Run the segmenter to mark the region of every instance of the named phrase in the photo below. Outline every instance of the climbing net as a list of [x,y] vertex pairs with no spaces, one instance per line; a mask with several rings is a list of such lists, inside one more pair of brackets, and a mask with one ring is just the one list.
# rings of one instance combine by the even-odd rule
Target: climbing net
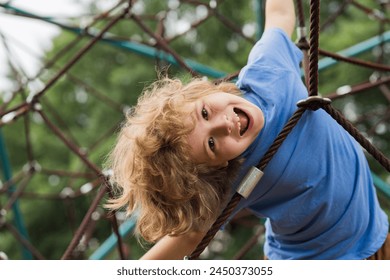
[[[3,13],[48,22],[76,34],[74,38],[64,45],[59,52],[51,55],[36,76],[29,78],[12,58],[9,38],[0,33],[3,45],[9,53],[9,64],[17,89],[7,94],[0,106],[0,127],[6,134],[0,134],[4,180],[0,186],[0,235],[23,247],[23,258],[47,259],[40,248],[42,238],[30,236],[27,229],[40,227],[39,222],[56,225],[60,231],[68,231],[69,241],[54,240],[50,246],[64,248],[60,259],[103,258],[115,247],[121,260],[129,258],[129,249],[123,237],[129,234],[134,227],[134,221],[124,221],[123,215],[107,215],[102,208],[105,199],[112,195],[109,180],[110,171],[101,168],[101,157],[108,152],[114,133],[121,122],[127,109],[127,99],[119,100],[111,96],[108,89],[103,92],[90,84],[88,78],[82,79],[71,72],[87,54],[94,51],[94,46],[102,42],[132,53],[154,59],[151,67],[163,69],[167,65],[173,65],[192,76],[207,76],[217,81],[234,79],[239,72],[229,70],[222,72],[188,58],[175,49],[175,42],[185,37],[190,38],[209,21],[213,20],[218,27],[228,29],[232,36],[227,39],[227,45],[232,50],[238,47],[231,38],[237,38],[245,46],[250,47],[256,40],[252,24],[235,22],[224,9],[225,1],[182,0],[178,1],[168,1],[152,14],[145,13],[143,1],[120,1],[107,11],[88,15],[88,24],[64,23],[53,18],[40,16],[17,8],[10,3],[0,5]],[[324,71],[339,61],[367,70],[367,81],[349,85],[343,85],[323,95],[332,100],[352,98],[373,92],[380,97],[381,106],[349,120],[355,127],[364,128],[362,124],[369,119],[370,127],[360,139],[366,144],[365,148],[389,171],[389,163],[380,151],[370,146],[371,142],[388,149],[383,143],[389,143],[388,122],[390,115],[389,65],[386,56],[390,34],[386,28],[390,20],[387,15],[388,1],[377,1],[368,6],[354,0],[345,0],[338,4],[333,3],[333,13],[319,25],[319,1],[312,1],[310,7],[304,6],[301,1],[296,1],[298,20],[297,45],[305,52],[304,75],[311,96],[318,94],[318,71]],[[85,101],[89,98],[104,104],[117,119],[111,125],[105,124],[103,118],[99,134],[77,139],[68,119],[72,116],[61,112],[60,104],[52,104],[49,96],[57,93],[64,81],[76,84],[81,90],[75,93],[76,99]],[[378,22],[378,28],[376,36],[338,53],[321,49],[318,43],[319,34],[332,34],[332,29],[340,18],[352,11],[367,20]],[[34,131],[38,126],[56,143],[47,147],[45,153],[41,154],[34,148],[39,139],[35,139]],[[18,152],[25,152],[25,162],[12,163],[12,154],[8,155],[6,141],[20,141]],[[262,231],[260,226],[250,239],[234,257],[241,258],[260,239]],[[117,25],[130,24],[138,31],[131,37],[111,33]],[[58,204],[58,214],[49,216],[54,219],[48,223],[43,217],[49,217],[43,201]],[[50,159],[59,157],[70,158],[69,164],[54,169]],[[23,208],[26,199],[34,206],[35,219],[29,224],[29,208]],[[197,258],[215,235],[215,231],[192,257]],[[260,15],[265,1],[246,1],[245,5],[256,4]],[[52,154],[50,149],[58,145],[64,147],[62,154]],[[82,130],[87,117],[80,114],[77,119]],[[374,56],[353,57],[371,50],[375,52]],[[0,258],[6,258],[10,253],[0,247]],[[377,183],[386,189],[387,184],[377,175]],[[195,42],[195,52],[205,47]],[[37,182],[47,182],[47,186],[37,186]],[[172,31],[179,21],[181,28]],[[194,16],[184,12],[192,9]],[[263,168],[269,158],[261,162]],[[260,18],[257,29],[262,28]],[[305,14],[310,14],[310,19],[305,18]],[[310,31],[306,26],[310,21]],[[313,25],[318,25],[318,29],[313,29]],[[45,236],[45,228],[40,234]],[[184,21],[185,16],[192,20]]]

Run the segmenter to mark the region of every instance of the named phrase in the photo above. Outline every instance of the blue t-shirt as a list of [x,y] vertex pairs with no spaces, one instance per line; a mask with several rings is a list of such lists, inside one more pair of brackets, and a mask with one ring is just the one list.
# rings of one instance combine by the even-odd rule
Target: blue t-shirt
[[[364,259],[375,253],[382,245],[388,232],[388,218],[379,205],[366,158],[359,144],[322,109],[315,111],[307,110],[264,170],[264,176],[247,199],[242,199],[236,210],[247,208],[260,217],[266,217],[266,236],[264,252],[271,259]],[[299,64],[302,58],[302,54],[281,29],[270,29],[265,31],[261,39],[253,48],[248,59],[248,63],[241,71],[237,84],[243,93],[245,98],[260,107],[264,114],[265,124],[258,137],[244,153],[245,161],[240,178],[245,175],[250,166],[256,166],[291,116],[297,109],[296,102],[307,97],[307,90],[301,79]]]

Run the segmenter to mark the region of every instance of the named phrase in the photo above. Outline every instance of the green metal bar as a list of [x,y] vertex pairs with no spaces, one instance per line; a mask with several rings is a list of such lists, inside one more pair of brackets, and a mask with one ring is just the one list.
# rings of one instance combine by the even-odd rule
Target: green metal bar
[[62,28],[70,31],[77,32],[80,34],[82,33],[82,29],[68,26],[57,22],[52,19],[54,18],[48,17],[38,16],[38,15],[31,13],[13,6],[7,3],[4,4],[0,4],[0,7],[2,7],[6,9],[15,12],[17,16],[18,15],[29,17],[35,19],[41,20],[58,26]]
[[383,181],[380,177],[373,173],[371,173],[373,178],[374,184],[386,197],[390,199],[390,185],[389,185]]
[[255,9],[257,25],[256,37],[258,41],[260,39],[264,31],[264,27],[265,21],[264,22],[265,16],[265,0],[258,0],[254,2],[255,8]]
[[[146,57],[152,58],[156,58],[160,59],[177,66],[179,65],[173,56],[167,53],[152,47],[137,43],[126,41],[118,41],[106,38],[103,38],[102,41],[116,47],[121,48]],[[184,61],[189,67],[193,69],[197,72],[214,78],[219,78],[223,77],[227,75],[227,73],[213,69],[213,68],[209,67],[190,59],[184,59]]]
[[[2,132],[0,128],[0,162],[3,170],[5,182],[11,180],[12,176],[12,172],[6,147]],[[15,226],[19,232],[25,239],[29,240],[28,233],[24,223],[23,217],[20,210],[18,202],[16,200],[12,207],[14,214],[14,220]],[[24,259],[33,259],[33,256],[29,250],[23,246],[22,249],[22,255]],[[11,185],[9,189],[9,193],[11,193],[15,190],[15,186]]]
[[[105,258],[115,247],[117,244],[117,237],[113,232],[103,243],[89,258],[91,260],[101,260]],[[127,236],[134,228],[136,223],[136,219],[130,219],[126,221],[119,227],[119,233],[121,237]]]

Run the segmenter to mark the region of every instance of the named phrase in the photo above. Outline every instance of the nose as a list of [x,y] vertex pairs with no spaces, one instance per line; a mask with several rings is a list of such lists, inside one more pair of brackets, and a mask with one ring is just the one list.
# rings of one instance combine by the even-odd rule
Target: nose
[[219,117],[214,119],[213,127],[214,133],[214,134],[219,135],[227,135],[231,134],[233,126],[233,122],[232,121],[227,115],[223,114],[222,113]]

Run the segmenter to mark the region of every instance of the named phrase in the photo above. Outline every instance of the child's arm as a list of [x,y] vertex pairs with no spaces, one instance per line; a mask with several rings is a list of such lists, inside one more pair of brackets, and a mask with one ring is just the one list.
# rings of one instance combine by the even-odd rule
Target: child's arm
[[196,248],[206,233],[202,232],[192,232],[178,236],[165,236],[150,249],[141,259],[142,260],[182,260],[185,256],[189,256]]
[[293,0],[266,0],[265,19],[265,29],[273,27],[278,27],[285,31],[287,35],[291,37],[293,31],[295,27],[295,20],[296,20]]

